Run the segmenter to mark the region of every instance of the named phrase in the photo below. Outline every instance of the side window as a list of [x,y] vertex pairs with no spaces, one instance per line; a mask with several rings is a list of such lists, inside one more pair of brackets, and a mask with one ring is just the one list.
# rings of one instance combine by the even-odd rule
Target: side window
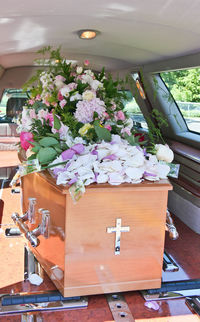
[[24,104],[27,99],[27,95],[20,89],[5,89],[3,93],[2,98],[0,104],[0,123],[12,123],[14,119],[16,119],[22,110],[22,108]]
[[200,133],[200,73],[200,68],[194,68],[190,69],[179,70],[160,73],[161,78],[167,86],[175,101],[180,110],[189,130],[193,132]]
[[145,128],[143,129],[148,129],[148,126],[145,120],[140,108],[135,99],[130,91],[127,91],[127,99],[128,100],[124,101],[124,110],[129,116],[133,121],[135,126],[138,127]]

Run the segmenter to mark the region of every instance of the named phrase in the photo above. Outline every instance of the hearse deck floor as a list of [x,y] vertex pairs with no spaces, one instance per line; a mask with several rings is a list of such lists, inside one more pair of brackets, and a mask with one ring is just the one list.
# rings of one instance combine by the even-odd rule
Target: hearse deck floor
[[[0,196],[0,261],[1,265],[0,284],[0,294],[6,294],[22,292],[32,292],[44,290],[55,290],[55,286],[44,272],[44,282],[39,286],[31,285],[29,281],[24,281],[24,241],[23,237],[15,237],[9,238],[5,236],[4,232],[6,227],[11,227],[13,223],[10,217],[12,213],[16,211],[21,213],[21,194],[11,194],[11,190],[8,184],[9,181],[4,177],[0,182],[1,189]],[[183,280],[200,278],[200,258],[197,254],[199,253],[200,235],[196,234],[179,220],[174,218],[179,234],[179,239],[175,241],[169,239],[167,232],[166,234],[165,249],[179,266],[179,272],[173,272],[163,273],[163,281]],[[198,315],[193,314],[186,305],[184,297],[180,299],[162,300],[156,302],[161,306],[157,312],[149,309],[144,306],[145,302],[140,292],[134,291],[123,293],[123,294],[135,321],[146,322],[154,321],[158,322],[177,321],[175,322],[199,321]],[[83,309],[53,311],[34,313],[37,317],[37,321],[54,322],[58,321],[103,322],[113,321],[112,315],[104,295],[88,296],[88,307]],[[16,156],[17,152],[0,151],[0,172],[7,167],[16,166],[18,162]],[[8,315],[0,316],[0,321],[4,322],[11,321],[17,322],[22,320],[21,313],[17,315]]]

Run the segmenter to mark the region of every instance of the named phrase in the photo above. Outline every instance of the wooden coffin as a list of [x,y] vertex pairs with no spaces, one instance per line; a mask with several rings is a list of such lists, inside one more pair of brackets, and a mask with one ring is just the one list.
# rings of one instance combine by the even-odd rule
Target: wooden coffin
[[[166,211],[168,192],[172,188],[167,179],[156,182],[143,182],[135,185],[125,184],[114,186],[107,184],[94,184],[87,187],[85,195],[74,205],[67,187],[56,186],[55,181],[49,174],[39,173],[33,173],[22,178],[23,198],[23,213],[28,209],[28,197],[33,197],[37,199],[36,209],[45,208],[50,211],[51,224],[49,238],[39,237],[40,245],[32,250],[40,263],[61,293],[65,296],[75,296],[154,288],[160,288],[164,245]],[[115,245],[116,233],[108,233],[108,228],[115,227],[117,219],[121,219],[121,227],[128,227],[128,232],[121,232],[120,247],[120,253],[115,255]],[[41,219],[38,214],[37,225]],[[30,225],[31,229],[37,226]]]

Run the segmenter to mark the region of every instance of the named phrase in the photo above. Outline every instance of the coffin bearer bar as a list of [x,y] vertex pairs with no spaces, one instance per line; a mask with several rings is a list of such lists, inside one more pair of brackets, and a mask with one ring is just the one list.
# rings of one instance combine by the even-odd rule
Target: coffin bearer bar
[[11,217],[13,220],[18,226],[21,232],[25,234],[25,236],[31,244],[32,247],[37,247],[39,244],[40,243],[38,238],[37,237],[41,235],[43,235],[45,239],[49,237],[50,221],[50,213],[48,210],[44,209],[40,209],[39,212],[42,216],[41,220],[41,224],[38,225],[38,227],[31,231],[30,231],[28,226],[24,223],[24,216],[19,216],[19,214],[17,213],[13,213]]
[[119,255],[120,253],[120,246],[121,232],[129,232],[131,227],[127,226],[122,227],[121,224],[122,221],[121,218],[117,218],[116,221],[116,227],[108,227],[107,229],[107,233],[116,233],[115,242],[115,255]]

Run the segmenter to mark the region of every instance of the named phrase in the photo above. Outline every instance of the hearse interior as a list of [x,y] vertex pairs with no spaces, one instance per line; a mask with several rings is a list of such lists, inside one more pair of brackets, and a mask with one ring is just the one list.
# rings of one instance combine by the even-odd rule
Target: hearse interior
[[[122,2],[109,0],[93,1],[36,0],[32,2],[9,0],[1,4],[0,21],[0,220],[0,321],[87,321],[91,322],[114,321],[156,321],[199,321],[200,311],[200,123],[200,2],[195,0],[190,3],[184,0],[156,0],[148,1],[126,0]],[[39,172],[30,174],[21,178],[13,179],[22,160],[20,153],[20,135],[17,122],[30,95],[29,90],[24,91],[23,86],[40,69],[49,70],[49,55],[44,61],[38,50],[48,46],[60,49],[62,56],[72,65],[83,66],[83,61],[89,61],[88,68],[100,74],[103,67],[115,79],[126,79],[124,90],[128,97],[123,101],[124,110],[131,119],[138,132],[145,137],[159,135],[162,144],[167,144],[173,152],[174,171],[163,183],[135,184],[121,188],[124,184],[111,188],[103,183],[88,189],[74,207],[66,185],[56,185],[49,176]],[[37,227],[31,221],[35,211],[43,223]],[[111,238],[111,251],[115,241],[115,252],[109,252],[107,237]],[[100,231],[105,223],[105,240],[100,240]],[[108,221],[108,212],[113,213],[115,220]],[[96,197],[98,207],[93,206],[92,201]],[[51,225],[50,232],[45,231],[47,224]],[[117,224],[121,229],[117,238]],[[127,210],[129,218],[123,217]],[[150,186],[152,190],[145,195]],[[144,228],[139,227],[142,220]],[[133,218],[136,211],[140,214]],[[93,216],[98,217],[96,223]]]

